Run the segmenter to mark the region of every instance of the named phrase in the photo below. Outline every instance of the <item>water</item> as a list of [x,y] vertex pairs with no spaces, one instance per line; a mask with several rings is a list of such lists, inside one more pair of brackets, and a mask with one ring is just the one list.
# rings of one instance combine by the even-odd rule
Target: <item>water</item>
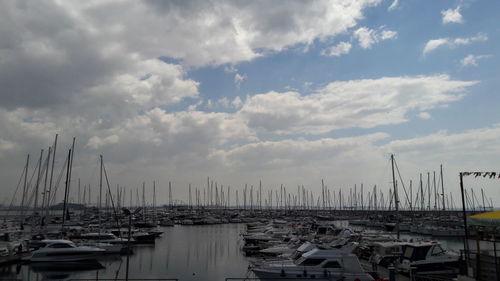
[[[240,250],[241,243],[239,234],[245,230],[245,224],[223,224],[219,225],[187,226],[163,227],[164,235],[157,239],[155,245],[136,245],[134,255],[130,256],[129,278],[175,278],[181,281],[195,280],[200,281],[211,280],[224,280],[228,277],[243,277],[247,275],[249,263]],[[126,256],[109,256],[98,261],[106,268],[72,272],[66,272],[59,270],[48,270],[44,268],[40,269],[30,265],[14,266],[0,268],[0,279],[43,280],[96,279],[96,278],[105,279],[125,278],[126,264]]]

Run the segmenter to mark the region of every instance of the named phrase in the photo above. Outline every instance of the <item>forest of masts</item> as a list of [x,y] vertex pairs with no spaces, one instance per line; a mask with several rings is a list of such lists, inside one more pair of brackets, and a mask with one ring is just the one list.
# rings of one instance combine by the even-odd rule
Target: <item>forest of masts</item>
[[[436,176],[436,172],[421,174],[417,186],[410,180],[408,186],[404,186],[399,170],[396,165],[399,180],[395,179],[387,194],[375,185],[367,189],[362,183],[348,188],[329,188],[322,179],[319,193],[300,185],[295,188],[282,185],[274,188],[263,188],[261,180],[257,186],[245,184],[240,189],[229,186],[225,186],[207,177],[206,186],[200,188],[189,185],[181,188],[188,188],[187,200],[174,199],[172,182],[168,181],[168,204],[163,206],[172,208],[181,206],[189,208],[236,209],[254,210],[265,209],[306,210],[395,210],[393,209],[420,211],[456,210],[462,207],[455,205],[452,192],[446,193],[443,181],[443,170],[441,165],[439,175]],[[29,178],[30,155],[27,156],[26,162],[8,209],[14,208],[15,204],[23,211],[28,209],[43,210],[48,213],[50,208],[56,201],[58,190],[64,175],[64,196],[61,200],[65,207],[67,203],[76,203],[81,205],[107,208],[114,207],[157,207],[156,196],[157,181],[152,182],[152,200],[146,199],[146,183],[142,182],[142,187],[132,188],[116,185],[116,189],[110,186],[107,172],[101,158],[101,170],[98,189],[92,197],[93,190],[90,184],[81,185],[80,178],[74,191],[70,188],[75,138],[58,175],[54,175],[55,156],[57,145],[57,134],[53,146],[49,147],[45,156],[43,148]],[[484,211],[493,207],[492,197],[487,198],[482,188],[480,194],[471,189],[465,191],[466,209],[473,211]],[[17,203],[16,196],[20,192],[21,200]],[[403,199],[398,199],[402,189]]]

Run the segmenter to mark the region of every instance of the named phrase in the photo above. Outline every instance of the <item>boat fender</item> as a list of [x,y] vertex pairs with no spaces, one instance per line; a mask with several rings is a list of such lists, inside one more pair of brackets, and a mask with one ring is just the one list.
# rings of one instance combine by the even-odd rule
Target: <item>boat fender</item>
[[281,277],[285,277],[286,275],[284,269],[281,269],[280,277],[281,275]]
[[327,277],[328,275],[328,273],[326,269],[323,271],[323,277]]
[[307,277],[307,271],[305,269],[303,272],[304,277]]

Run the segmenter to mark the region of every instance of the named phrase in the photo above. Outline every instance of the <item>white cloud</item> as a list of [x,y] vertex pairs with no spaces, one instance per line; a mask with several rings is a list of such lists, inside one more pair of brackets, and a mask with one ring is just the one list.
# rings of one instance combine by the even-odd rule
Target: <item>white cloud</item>
[[419,117],[422,119],[430,119],[431,117],[431,115],[427,112],[423,111],[425,112],[421,112],[418,114],[418,118]]
[[[198,65],[233,63],[250,60],[264,54],[257,49],[280,51],[289,46],[297,44],[309,44],[318,38],[324,38],[337,35],[356,25],[357,21],[362,18],[363,9],[379,4],[381,0],[363,0],[354,2],[317,1],[306,3],[302,1],[291,1],[285,4],[255,1],[240,3],[231,1],[171,2],[154,1],[92,2],[79,3],[61,2],[57,8],[72,14],[78,20],[91,32],[107,36],[109,40],[121,45],[130,52],[138,52],[147,57],[167,56],[181,59],[191,65]],[[102,9],[106,9],[106,13],[101,13]]]
[[488,38],[486,34],[482,33],[478,33],[476,36],[465,38],[442,38],[430,40],[427,42],[423,50],[423,54],[425,55],[435,50],[440,47],[445,46],[447,46],[451,48],[462,45],[466,45],[470,44],[474,42],[483,42],[488,40]]
[[226,97],[224,97],[220,99],[216,102],[225,108],[228,108],[230,105],[231,104],[229,99]]
[[238,108],[240,108],[243,104],[243,103],[240,97],[238,96],[236,97],[235,97],[231,103],[233,107]]
[[242,75],[238,73],[236,73],[234,77],[234,82],[237,88],[239,88],[240,87],[242,82],[246,80],[246,75]]
[[[487,155],[496,155],[500,153],[500,149],[497,144],[497,141],[500,136],[500,127],[498,124],[494,126],[476,129],[450,134],[445,131],[440,131],[434,134],[405,140],[394,140],[383,146],[383,149],[406,155],[408,158],[417,155],[422,155],[422,157],[418,157],[419,161],[425,161],[429,159],[441,159],[441,161],[448,161],[452,159],[475,156],[465,163],[471,166],[479,159],[483,158],[480,162],[484,163],[495,160],[483,157]],[[463,168],[468,169],[465,165]]]
[[236,67],[233,65],[228,65],[230,66],[225,66],[224,69],[225,72],[230,73],[234,73],[238,71]]
[[370,79],[333,82],[309,95],[303,96],[296,92],[271,92],[252,96],[247,99],[239,113],[246,120],[249,127],[262,132],[282,134],[321,134],[337,129],[358,127],[363,128],[370,128],[382,125],[395,124],[406,122],[406,114],[412,110],[424,111],[462,99],[465,89],[477,83],[477,81],[459,81],[451,80],[447,75],[437,75],[435,76],[396,77],[385,77],[377,79]]
[[[236,165],[240,166],[257,165],[261,165],[264,167],[274,166],[274,168],[284,168],[283,164],[291,164],[296,165],[301,161],[314,162],[322,158],[323,162],[331,159],[332,153],[336,154],[351,153],[352,148],[359,149],[362,145],[385,139],[389,136],[382,133],[375,134],[358,137],[333,139],[329,138],[309,141],[303,139],[295,140],[271,141],[265,141],[257,142],[236,147],[227,151],[219,151],[228,162],[226,164],[230,166]],[[251,159],[256,161],[246,161]],[[304,156],[309,155],[309,157]]]
[[388,30],[382,30],[381,34],[380,35],[380,40],[384,40],[396,38],[397,36],[397,32]]
[[478,60],[490,57],[490,55],[475,55],[469,54],[460,61],[460,62],[463,67],[470,66],[478,66]]
[[5,151],[9,151],[15,148],[16,146],[16,144],[10,141],[0,138],[0,154]]
[[338,44],[327,49],[322,51],[321,54],[327,56],[340,56],[349,53],[352,47],[352,45],[348,42],[340,42]]
[[115,144],[117,144],[119,142],[120,138],[116,135],[113,135],[102,138],[97,136],[95,136],[91,137],[88,141],[86,146],[87,146],[92,149],[96,150],[106,145]]
[[375,30],[365,27],[361,27],[354,31],[353,35],[358,41],[361,47],[365,49],[370,49],[374,44],[384,40],[393,39],[397,38],[397,32],[389,30],[385,30],[382,26],[379,30]]
[[399,0],[393,0],[393,1],[389,7],[388,6],[388,11],[392,11],[396,9],[399,3]]
[[450,9],[452,8],[442,11],[441,10],[442,17],[443,15],[442,20],[443,24],[452,23],[463,23],[463,19],[462,16],[460,12],[461,8],[459,5],[458,7],[454,9]]

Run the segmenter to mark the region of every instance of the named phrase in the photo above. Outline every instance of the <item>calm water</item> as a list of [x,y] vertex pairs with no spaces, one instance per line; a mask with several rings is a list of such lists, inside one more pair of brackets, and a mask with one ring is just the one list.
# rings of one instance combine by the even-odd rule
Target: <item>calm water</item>
[[[240,251],[240,233],[245,230],[245,224],[225,224],[223,225],[189,226],[179,226],[161,228],[164,232],[163,236],[157,239],[155,245],[140,245],[136,246],[134,255],[130,256],[130,263],[129,278],[176,278],[181,281],[196,280],[202,281],[224,280],[228,277],[243,277],[247,275],[248,261]],[[45,280],[96,279],[96,277],[103,279],[125,278],[126,256],[109,256],[99,262],[106,268],[74,272],[68,272],[36,268],[30,265],[15,266],[0,268],[0,279]]]

